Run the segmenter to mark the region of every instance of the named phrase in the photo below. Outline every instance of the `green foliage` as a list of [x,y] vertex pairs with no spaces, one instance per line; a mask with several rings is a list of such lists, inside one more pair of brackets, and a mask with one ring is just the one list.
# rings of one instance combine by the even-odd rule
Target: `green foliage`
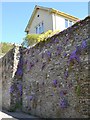
[[87,41],[88,48],[90,48],[90,40]]
[[44,41],[52,34],[52,30],[48,30],[48,31],[40,35],[37,40],[39,41],[37,42]]
[[37,43],[38,40],[37,39],[39,36],[39,34],[28,34],[24,39],[23,43],[21,44],[26,47],[31,46],[36,43]]
[[79,85],[77,85],[76,88],[76,93],[79,97],[80,95],[81,89]]
[[12,106],[11,107],[8,111],[11,112],[15,112],[17,110],[21,110],[22,108],[22,102],[16,102],[16,104]]
[[52,30],[48,30],[48,31],[42,34],[29,34],[25,37],[23,42],[22,45],[26,47],[31,46],[37,43],[42,41],[46,41],[48,37],[53,35],[57,33],[57,32],[61,32],[59,31],[55,31],[53,32]]
[[0,45],[1,47],[0,54],[4,54],[8,52],[9,50],[13,48],[13,44],[4,42],[1,42]]

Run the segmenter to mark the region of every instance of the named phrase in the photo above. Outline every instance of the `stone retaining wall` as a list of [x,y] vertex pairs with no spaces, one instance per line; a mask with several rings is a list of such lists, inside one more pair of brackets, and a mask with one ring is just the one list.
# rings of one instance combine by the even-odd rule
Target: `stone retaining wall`
[[90,19],[89,17],[85,19],[86,20],[80,22],[52,37],[47,40],[47,42],[42,42],[38,44],[34,47],[23,51],[23,70],[24,68],[23,77],[23,107],[23,111],[35,115],[42,117],[51,117],[55,118],[55,117],[59,118],[59,117],[63,118],[63,117],[67,118],[72,117],[72,118],[85,117],[89,114],[89,107],[88,90],[89,86],[88,77],[88,45],[90,37],[89,32],[89,27]]
[[90,115],[89,111],[89,89],[88,89],[90,85],[89,82],[90,79],[89,74],[89,61],[88,59],[90,43],[90,36],[89,31],[90,17],[88,17],[83,20],[78,22],[69,28],[50,38],[45,42],[41,42],[36,45],[32,48],[28,49],[24,49],[21,47],[17,46],[15,47],[5,55],[2,59],[2,90],[3,108],[8,110],[11,111],[17,110],[21,110],[24,112],[28,113],[41,117],[46,118],[50,117],[51,118],[78,118],[87,117]]

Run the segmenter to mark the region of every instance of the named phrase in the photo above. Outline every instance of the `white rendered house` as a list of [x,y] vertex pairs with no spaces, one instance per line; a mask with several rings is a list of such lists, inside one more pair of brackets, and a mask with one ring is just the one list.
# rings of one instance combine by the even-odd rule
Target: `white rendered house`
[[49,30],[56,31],[54,30],[59,30],[61,31],[69,27],[79,20],[79,18],[73,16],[57,10],[52,8],[43,7],[39,6],[36,5],[32,14],[28,23],[26,27],[25,32],[27,32],[27,34],[40,34],[45,32]]

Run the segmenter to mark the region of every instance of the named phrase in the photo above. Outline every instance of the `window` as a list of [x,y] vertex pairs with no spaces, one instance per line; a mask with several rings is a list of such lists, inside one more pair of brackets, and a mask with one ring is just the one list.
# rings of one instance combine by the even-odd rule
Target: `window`
[[72,21],[69,21],[69,26],[72,26]]
[[68,26],[68,21],[69,20],[65,19],[65,28],[69,27]]
[[40,23],[39,25],[39,33],[42,33],[41,29],[42,31],[42,27]]
[[40,34],[44,32],[44,26],[43,22],[39,24],[36,26],[36,34]]
[[36,27],[36,34],[38,34],[38,27]]
[[42,21],[42,34],[44,31],[44,25]]

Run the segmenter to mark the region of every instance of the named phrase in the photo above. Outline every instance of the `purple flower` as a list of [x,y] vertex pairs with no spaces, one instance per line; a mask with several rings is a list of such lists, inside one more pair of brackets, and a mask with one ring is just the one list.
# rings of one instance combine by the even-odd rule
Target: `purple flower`
[[17,73],[16,71],[17,75],[22,76],[23,73],[22,68],[18,68]]
[[49,51],[46,52],[48,58],[51,58],[51,52]]
[[62,50],[62,47],[61,46],[57,46],[57,50],[60,51]]
[[53,84],[56,88],[57,84],[57,80],[53,80]]
[[18,84],[17,87],[20,93],[21,96],[22,94],[22,85],[20,84]]
[[81,52],[81,47],[80,46],[76,46],[76,54],[80,54]]
[[64,95],[62,90],[61,92],[60,90],[60,96],[63,96]]
[[87,46],[87,44],[85,40],[83,40],[81,46],[82,49],[85,49]]
[[59,43],[59,41],[57,37],[54,41],[55,43]]
[[11,86],[10,87],[9,92],[12,93],[13,93],[14,89],[13,85]]
[[32,95],[27,98],[31,101],[32,99],[33,101],[33,96]]
[[60,102],[60,107],[63,108],[67,108],[68,106],[68,102],[64,97]]
[[66,57],[67,55],[67,53],[64,53],[63,56]]
[[61,97],[67,94],[67,91],[66,90],[62,90],[61,89],[60,94]]
[[62,47],[61,46],[57,46],[57,51],[56,53],[57,55],[61,54]]
[[49,42],[46,46],[49,47],[51,46]]
[[74,50],[71,54],[69,60],[69,62],[76,60],[78,63],[80,61],[79,54],[78,56],[76,52],[78,51],[76,50]]

